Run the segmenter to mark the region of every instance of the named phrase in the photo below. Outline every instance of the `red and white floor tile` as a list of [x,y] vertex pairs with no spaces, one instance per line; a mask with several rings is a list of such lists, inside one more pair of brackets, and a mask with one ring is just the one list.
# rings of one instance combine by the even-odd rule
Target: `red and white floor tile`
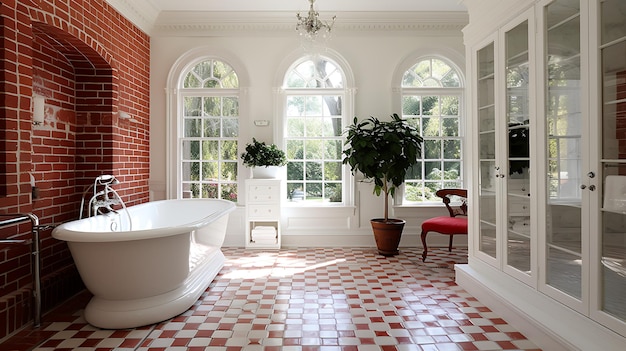
[[269,351],[390,351],[539,350],[536,346],[487,308],[455,284],[453,264],[467,262],[467,250],[455,249],[451,254],[445,249],[432,249],[426,263],[421,262],[421,249],[406,248],[396,257],[380,257],[373,248],[339,249],[289,249],[266,251],[224,248],[227,263],[208,289],[190,310],[170,320],[158,324],[130,330],[101,330],[85,323],[79,307],[66,317],[47,315],[46,320],[53,320],[44,327],[45,339],[33,350],[119,350],[156,351],[160,350]]

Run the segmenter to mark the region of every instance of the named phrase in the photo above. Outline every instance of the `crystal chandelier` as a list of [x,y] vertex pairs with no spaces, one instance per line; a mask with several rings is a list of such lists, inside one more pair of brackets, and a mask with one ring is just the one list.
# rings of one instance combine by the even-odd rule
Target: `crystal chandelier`
[[319,19],[319,14],[313,7],[315,0],[309,0],[310,4],[310,8],[306,17],[302,16],[298,12],[297,16],[298,22],[296,26],[296,31],[303,37],[311,41],[315,41],[319,36],[323,39],[328,39],[330,35],[336,16],[332,16],[332,22],[326,22]]

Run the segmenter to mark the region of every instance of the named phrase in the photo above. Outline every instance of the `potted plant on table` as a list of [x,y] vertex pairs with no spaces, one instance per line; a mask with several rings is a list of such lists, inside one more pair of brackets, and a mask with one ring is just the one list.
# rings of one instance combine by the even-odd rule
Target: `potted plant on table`
[[254,137],[252,143],[247,144],[244,152],[241,156],[243,164],[253,169],[252,170],[253,178],[276,178],[280,167],[287,165],[286,153],[274,144],[267,144],[264,142],[259,142]]
[[417,163],[420,156],[423,139],[420,135],[418,130],[394,113],[389,121],[381,121],[373,116],[360,123],[355,116],[353,124],[346,128],[347,139],[344,153],[343,163],[350,165],[352,173],[361,172],[365,178],[374,180],[374,192],[377,196],[384,195],[384,217],[372,219],[371,223],[379,253],[385,256],[392,256],[398,254],[398,248],[405,220],[389,218],[389,197],[394,195],[396,190],[404,181],[407,171]]

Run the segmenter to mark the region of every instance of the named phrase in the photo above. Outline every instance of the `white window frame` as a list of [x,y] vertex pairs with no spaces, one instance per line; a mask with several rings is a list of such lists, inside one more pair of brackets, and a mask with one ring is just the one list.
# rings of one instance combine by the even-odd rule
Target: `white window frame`
[[[239,89],[214,89],[216,92],[221,91],[225,94],[231,93],[235,90],[239,90],[239,120],[238,155],[242,152],[247,136],[243,134],[241,126],[247,123],[248,110],[247,97],[247,84],[249,80],[247,72],[239,59],[231,54],[215,48],[200,47],[190,51],[181,56],[173,65],[168,75],[165,91],[166,95],[166,118],[167,122],[166,139],[166,181],[165,185],[166,197],[170,199],[183,198],[181,183],[182,179],[182,168],[181,149],[183,133],[183,95],[180,88],[187,72],[197,64],[207,60],[217,60],[229,64],[237,74],[239,82]],[[237,203],[241,204],[245,202],[244,182],[246,169],[238,160],[237,165]]]
[[[465,108],[465,80],[463,68],[465,60],[461,53],[446,49],[429,49],[427,50],[421,50],[409,56],[397,67],[393,77],[392,85],[394,110],[401,116],[403,111],[402,101],[404,96],[411,95],[417,95],[430,96],[435,95],[454,96],[458,96],[459,100],[459,137],[461,141],[462,154],[460,159],[461,163],[461,170],[460,179],[462,187],[466,187],[470,180],[468,178],[467,163],[463,161],[468,151],[465,129],[467,122],[467,112]],[[438,59],[448,64],[458,74],[460,81],[460,87],[456,88],[449,88],[427,87],[421,88],[403,87],[402,82],[405,72],[419,62],[428,59]],[[409,202],[405,200],[405,187],[403,184],[396,192],[394,199],[395,206],[440,206],[442,201]]]
[[[284,61],[283,68],[278,70],[280,74],[276,77],[281,88],[277,88],[276,101],[281,117],[277,124],[276,134],[279,146],[286,150],[286,133],[287,97],[294,95],[309,95],[313,96],[328,95],[337,95],[342,97],[342,124],[344,129],[351,121],[351,117],[354,113],[354,95],[356,90],[354,87],[354,79],[351,71],[347,63],[342,57],[329,48],[322,56],[332,62],[342,72],[343,88],[290,88],[286,87],[286,79],[288,74],[296,67],[300,64],[309,60],[314,56],[300,53],[296,53]],[[355,184],[354,177],[351,173],[349,167],[342,165],[342,202],[332,202],[318,203],[311,201],[303,201],[299,202],[286,200],[282,202],[284,206],[293,207],[353,207],[355,203]],[[342,144],[346,137],[342,135]]]
[[[210,88],[182,89],[181,87],[180,100],[179,128],[183,134],[185,130],[184,121],[185,123],[184,112],[184,99],[188,97],[209,98],[236,98],[238,106],[240,101],[239,93],[239,89],[221,88]],[[204,141],[236,141],[238,146],[238,150],[236,151],[234,160],[227,160],[223,162],[221,151],[216,161],[218,165],[218,177],[221,177],[221,166],[225,163],[234,163],[238,169],[239,144],[241,139],[239,131],[241,124],[237,115],[238,131],[236,137],[225,137],[221,136],[217,137],[186,137],[182,135],[179,140],[179,156],[181,165],[185,160],[182,158],[181,153],[184,141],[198,141],[201,143]],[[215,180],[218,187],[218,198],[221,198],[221,189],[223,184],[235,184],[237,188],[237,198],[239,198],[241,191],[238,183],[240,178],[239,171],[237,169],[237,175],[233,182],[225,182],[220,179]],[[202,185],[208,182],[200,178],[200,180],[187,183],[199,183]],[[186,183],[186,181],[182,177],[178,184]],[[178,190],[183,192],[183,197],[190,197],[185,195],[183,190]],[[198,162],[202,165],[202,157]],[[218,118],[222,121],[224,118]],[[198,116],[201,118],[206,116]],[[200,172],[202,175],[202,168]]]

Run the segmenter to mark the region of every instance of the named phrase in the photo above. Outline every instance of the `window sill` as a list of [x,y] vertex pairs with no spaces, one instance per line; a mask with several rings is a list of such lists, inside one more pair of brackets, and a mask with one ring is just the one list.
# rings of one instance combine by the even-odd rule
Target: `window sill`
[[282,207],[297,208],[350,208],[352,209],[357,207],[353,205],[347,205],[339,203],[311,203],[295,201],[282,201]]
[[395,209],[402,209],[421,208],[439,208],[444,207],[445,209],[445,205],[442,203],[438,203],[432,202],[434,203],[419,203],[411,204],[393,205],[392,207]]

